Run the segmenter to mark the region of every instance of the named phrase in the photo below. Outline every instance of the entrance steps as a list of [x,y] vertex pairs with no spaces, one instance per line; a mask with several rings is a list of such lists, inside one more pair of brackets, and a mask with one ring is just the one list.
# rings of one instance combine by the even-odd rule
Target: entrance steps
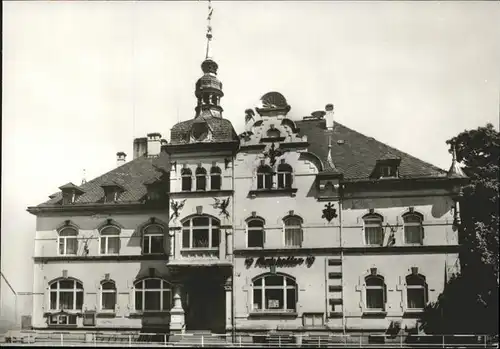
[[222,346],[227,344],[226,339],[224,335],[219,335],[212,333],[209,331],[187,331],[182,335],[171,335],[169,342],[173,343],[177,346],[202,346],[217,347]]

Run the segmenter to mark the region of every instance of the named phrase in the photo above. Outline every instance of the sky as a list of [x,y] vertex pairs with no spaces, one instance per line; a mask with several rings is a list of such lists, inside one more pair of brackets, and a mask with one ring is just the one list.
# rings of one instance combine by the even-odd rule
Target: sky
[[[219,65],[219,77],[223,84],[223,116],[231,121],[238,133],[243,132],[245,108],[255,108],[261,96],[270,91],[281,91],[292,108],[288,117],[300,119],[332,102],[335,106],[335,119],[344,125],[447,170],[452,160],[445,141],[466,129],[473,129],[491,122],[498,130],[500,85],[500,2],[439,2],[243,1],[214,1],[212,55]],[[62,185],[70,181],[79,185],[84,175],[88,181],[116,167],[116,152],[123,150],[131,161],[133,138],[159,131],[168,141],[171,127],[177,122],[193,118],[196,102],[194,94],[195,81],[202,75],[200,65],[205,57],[207,2],[103,1],[9,1],[3,3],[2,170],[1,269],[18,293],[30,291],[32,282],[32,258],[35,217],[26,212],[26,208],[43,202]]]

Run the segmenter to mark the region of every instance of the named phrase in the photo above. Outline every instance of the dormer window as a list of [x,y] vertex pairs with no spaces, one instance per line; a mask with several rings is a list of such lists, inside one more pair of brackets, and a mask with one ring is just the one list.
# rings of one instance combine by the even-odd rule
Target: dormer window
[[119,197],[119,196],[124,190],[122,187],[115,183],[106,183],[101,185],[104,191],[104,197],[103,199],[104,203],[113,203],[117,201]]
[[64,185],[59,188],[62,192],[62,204],[65,205],[72,204],[76,202],[80,195],[84,193],[84,191],[82,190],[77,186],[70,182]]
[[397,177],[397,167],[393,165],[384,165],[380,166],[380,178],[386,178],[393,177]]

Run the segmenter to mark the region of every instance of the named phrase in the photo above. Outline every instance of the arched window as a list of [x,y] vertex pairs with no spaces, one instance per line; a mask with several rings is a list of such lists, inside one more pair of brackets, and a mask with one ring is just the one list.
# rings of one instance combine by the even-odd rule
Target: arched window
[[101,310],[115,310],[116,303],[117,299],[117,291],[116,286],[114,281],[108,280],[110,281],[105,281],[101,282]]
[[119,254],[120,246],[120,229],[115,226],[108,226],[100,229],[100,254]]
[[254,218],[247,221],[247,247],[259,247],[263,248],[265,239],[264,221],[258,218]]
[[378,310],[382,311],[385,310],[386,296],[386,287],[383,276],[377,275],[370,275],[365,278],[366,292],[366,308],[370,310]]
[[273,176],[273,172],[270,166],[266,165],[262,165],[258,168],[257,173],[257,188],[260,189],[270,189],[272,188]]
[[292,186],[292,174],[293,170],[291,166],[289,164],[283,163],[279,164],[277,170],[278,188],[291,188]]
[[149,278],[138,281],[134,283],[135,301],[135,310],[146,312],[151,311],[169,311],[171,308],[171,290],[169,284],[164,280],[157,278]]
[[382,222],[383,220],[381,216],[377,214],[370,214],[372,215],[367,215],[363,217],[364,222],[364,226],[365,244],[368,245],[375,245],[379,246],[383,245],[384,234],[383,231]]
[[302,219],[297,216],[291,216],[284,219],[285,241],[285,246],[290,247],[300,247],[302,243],[303,237],[303,233],[301,223],[302,225]]
[[422,217],[420,214],[414,213],[408,213],[403,215],[404,227],[404,233],[405,243],[410,244],[423,244],[423,236]]
[[279,138],[280,136],[281,135],[279,130],[275,128],[269,128],[267,132],[267,137],[272,138]]
[[220,238],[220,221],[214,217],[206,216],[196,216],[183,222],[182,235],[183,233],[182,246],[184,248],[219,248]]
[[407,300],[407,309],[416,309],[420,310],[424,308],[427,303],[427,285],[426,280],[424,275],[418,274],[413,274],[406,276]]
[[252,307],[253,311],[266,311],[270,312],[277,311],[281,312],[285,311],[292,312],[296,310],[297,296],[297,284],[293,278],[284,274],[264,274],[266,275],[256,277],[253,281],[253,302]]
[[151,224],[144,228],[143,233],[143,254],[161,254],[165,252],[164,247],[164,233],[163,229],[160,225],[156,224]]
[[192,173],[190,169],[188,168],[184,168],[181,170],[182,186],[182,191],[191,191],[192,189]]
[[60,311],[65,310],[81,310],[83,305],[83,288],[82,283],[76,280],[72,279],[60,279],[49,284],[50,294],[50,310],[56,310]]
[[213,166],[210,171],[210,176],[211,180],[210,185],[211,190],[220,190],[221,188],[221,169],[217,166]]
[[78,237],[77,239],[78,234],[77,230],[71,227],[65,227],[59,231],[58,235],[59,253],[61,255],[76,255],[78,250]]
[[196,190],[202,190],[202,191],[206,190],[206,174],[207,174],[206,170],[202,167],[198,167],[196,170],[195,175],[196,173]]

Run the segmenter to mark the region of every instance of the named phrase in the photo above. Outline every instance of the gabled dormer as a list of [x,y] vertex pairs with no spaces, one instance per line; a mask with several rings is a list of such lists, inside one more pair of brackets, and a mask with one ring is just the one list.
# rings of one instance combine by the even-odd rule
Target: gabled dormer
[[386,154],[381,158],[376,161],[376,164],[369,178],[377,179],[394,178],[399,178],[399,166],[401,162],[401,158],[396,156],[392,154]]
[[113,203],[117,201],[119,197],[119,195],[125,191],[125,189],[121,186],[113,181],[107,181],[100,185],[104,189],[103,203]]
[[67,205],[75,203],[79,196],[83,194],[84,192],[81,188],[70,182],[58,188],[62,191],[62,203],[63,205]]

